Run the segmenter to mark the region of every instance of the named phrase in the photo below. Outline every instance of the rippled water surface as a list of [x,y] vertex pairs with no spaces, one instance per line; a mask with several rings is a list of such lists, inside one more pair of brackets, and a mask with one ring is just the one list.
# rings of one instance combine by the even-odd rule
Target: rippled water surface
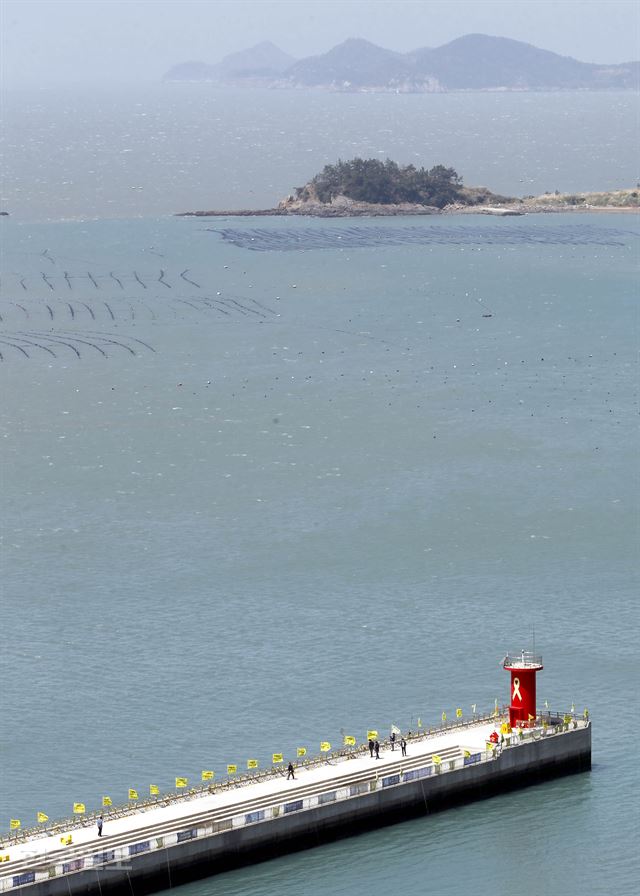
[[4,92],[0,112],[0,145],[3,167],[0,207],[23,219],[150,217],[197,209],[269,208],[329,163],[356,156],[390,158],[404,164],[453,166],[469,185],[485,185],[496,192],[518,196],[554,191],[610,190],[633,186],[640,178],[637,152],[640,109],[640,97],[636,92],[470,93],[413,95],[337,94],[310,91],[220,90],[205,84],[167,84],[116,89],[81,88],[65,93],[46,88],[36,92]]
[[637,893],[638,776],[633,728],[638,579],[637,345],[640,226],[634,216],[593,214],[498,219],[469,217],[347,221],[172,219],[167,214],[184,209],[269,206],[329,162],[358,155],[454,166],[468,182],[514,195],[629,186],[637,181],[638,95],[626,94],[332,95],[310,92],[218,91],[205,84],[101,92],[4,94],[2,108],[2,253],[0,263],[2,722],[0,738],[0,830],[15,816],[29,826],[38,810],[64,817],[79,799],[95,809],[104,793],[124,802],[129,787],[170,789],[177,774],[196,782],[202,770],[269,756],[376,728],[435,723],[443,712],[509,698],[500,657],[535,640],[545,659],[538,697],[554,707],[589,707],[594,723],[594,771],[193,884],[185,893],[274,896],[407,891],[489,894],[506,885],[520,893]]
[[637,775],[631,685],[637,654],[637,269],[640,229],[634,217],[585,214],[517,219],[461,218],[352,222],[162,220],[35,224],[4,219],[0,337],[2,472],[2,718],[1,819],[67,815],[77,799],[94,809],[105,793],[122,802],[129,787],[170,789],[177,774],[198,781],[201,770],[285,751],[377,727],[437,722],[443,710],[507,701],[507,677],[498,664],[507,649],[536,644],[546,658],[538,696],[553,707],[588,706],[594,721],[594,771],[195,884],[188,891],[199,894],[385,893],[394,890],[490,894],[509,880],[520,893],[631,894],[637,887]]

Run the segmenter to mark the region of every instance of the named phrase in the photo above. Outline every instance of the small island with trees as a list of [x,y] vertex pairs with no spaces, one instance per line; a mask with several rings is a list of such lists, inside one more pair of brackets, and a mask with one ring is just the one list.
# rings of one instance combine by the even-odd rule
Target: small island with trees
[[385,160],[355,158],[348,161],[339,160],[335,165],[327,165],[306,186],[296,189],[295,200],[328,204],[343,196],[356,202],[387,205],[406,203],[434,207],[441,209],[455,202],[474,202],[481,197],[470,196],[463,186],[461,177],[453,168],[437,165],[428,170],[423,167],[417,168],[413,165],[401,166],[389,159]]
[[326,166],[307,183],[279,202],[276,208],[257,210],[184,212],[181,216],[275,216],[294,215],[322,217],[392,216],[471,212],[498,215],[518,215],[530,212],[594,210],[638,210],[640,190],[623,190],[595,193],[563,194],[557,191],[537,197],[514,198],[496,194],[484,187],[467,187],[458,173],[452,168],[439,164],[428,169],[411,165],[402,166],[391,160],[356,158]]

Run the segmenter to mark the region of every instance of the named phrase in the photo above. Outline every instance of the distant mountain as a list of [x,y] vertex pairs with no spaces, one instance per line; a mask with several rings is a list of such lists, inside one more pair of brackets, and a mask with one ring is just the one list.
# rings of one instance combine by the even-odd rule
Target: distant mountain
[[176,65],[165,74],[164,80],[187,80],[224,82],[251,79],[273,79],[279,77],[296,62],[295,57],[289,55],[268,40],[247,49],[227,55],[218,63],[213,65],[200,62],[189,62]]
[[[418,50],[411,54],[416,69],[437,79],[439,83],[449,89],[492,89],[507,88],[516,89],[583,88],[621,85],[603,83],[617,78],[623,80],[628,73],[625,66],[601,66],[582,62],[515,40],[478,34],[470,34],[435,49]],[[635,86],[631,82],[623,86]]]
[[349,39],[323,54],[296,61],[270,42],[264,42],[244,51],[230,55],[214,66],[199,62],[181,63],[165,74],[165,80],[207,80],[225,83],[259,85],[275,87],[314,87],[344,91],[379,90],[398,92],[465,90],[631,89],[640,89],[640,62],[609,65],[585,63],[518,41],[479,34],[470,34],[437,48],[423,48],[404,54],[385,49],[362,39]]
[[375,45],[363,39],[349,39],[324,54],[300,60],[286,71],[286,80],[297,86],[348,86],[357,88],[374,87],[383,87],[404,82],[412,77],[412,66],[410,61],[402,54]]
[[260,72],[267,72],[277,75],[282,74],[296,62],[295,58],[286,53],[269,41],[264,41],[248,49],[227,55],[215,68],[226,78],[233,78],[241,76],[252,76]]

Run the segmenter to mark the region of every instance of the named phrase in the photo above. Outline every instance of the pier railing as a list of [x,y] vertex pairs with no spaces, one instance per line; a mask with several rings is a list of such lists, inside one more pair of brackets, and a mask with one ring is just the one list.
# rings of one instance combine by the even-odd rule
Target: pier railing
[[530,651],[522,651],[518,654],[507,654],[503,662],[504,668],[519,667],[535,667],[542,666],[542,656]]
[[[111,834],[107,841],[56,845],[43,854],[34,849],[32,855],[11,860],[11,844],[5,841],[0,848],[0,893],[33,883],[90,869],[102,871],[129,869],[133,856],[246,826],[265,822],[278,817],[315,808],[329,802],[339,802],[388,788],[406,784],[413,780],[459,771],[469,766],[496,761],[504,749],[515,749],[527,741],[560,735],[569,729],[587,726],[590,722],[571,713],[555,714],[549,711],[538,728],[527,729],[506,735],[501,743],[489,745],[473,754],[457,745],[437,747],[437,742],[431,752],[387,761],[382,770],[378,766],[350,770],[348,761],[343,766],[344,773],[329,779],[258,795],[226,805],[212,806],[180,819],[157,821],[120,834]],[[472,726],[496,717],[491,714],[466,723]],[[437,730],[440,732],[464,725],[457,722]],[[209,792],[211,788],[199,788],[192,796]],[[170,804],[159,798],[146,805]],[[110,812],[111,818],[130,813],[128,806],[125,813]],[[264,774],[250,776],[251,782],[269,775]],[[363,752],[360,747],[351,753]],[[305,765],[315,764],[310,759]],[[3,863],[8,854],[8,865]],[[36,833],[45,833],[41,827]]]
[[[213,783],[205,784],[187,789],[171,790],[159,795],[146,797],[129,803],[95,809],[86,813],[26,827],[0,835],[0,854],[13,844],[47,836],[65,834],[88,827],[95,827],[99,816],[103,816],[105,823],[110,820],[143,812],[150,808],[167,806],[200,798],[204,795],[219,793],[251,785],[257,782],[285,777],[286,767],[277,765],[238,775],[228,775]],[[494,721],[497,729],[508,716],[508,706],[504,705],[464,718],[454,718],[433,726],[408,730],[403,734],[409,744],[446,734],[456,729],[462,729]],[[368,748],[366,742],[355,746],[348,746],[302,759],[293,763],[296,768],[312,768],[327,765],[335,765],[366,753]],[[525,736],[519,742],[530,737],[529,731],[548,730],[551,734],[559,724],[579,722],[582,718],[573,712],[555,712],[547,708],[531,723],[531,729],[525,729]],[[380,742],[382,749],[390,748],[391,743],[388,738]],[[394,744],[399,750],[399,737]]]

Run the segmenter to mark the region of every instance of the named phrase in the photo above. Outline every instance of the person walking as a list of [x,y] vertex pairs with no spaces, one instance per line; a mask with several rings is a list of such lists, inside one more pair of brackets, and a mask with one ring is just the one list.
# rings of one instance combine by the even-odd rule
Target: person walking
[[380,744],[378,740],[376,739],[374,743],[374,749],[376,761],[377,760],[381,757],[379,755],[380,751]]
[[375,747],[374,741],[371,737],[368,742],[368,745],[370,753],[370,757],[373,758],[374,750],[374,745]]
[[403,735],[401,739],[401,755],[406,758],[407,752],[407,744],[406,740]]
[[395,731],[392,731],[390,735],[391,749],[393,752],[395,749],[396,734]]
[[291,779],[295,779],[294,768],[292,762],[289,762],[287,772],[287,780]]
[[103,815],[100,815],[97,820],[98,837],[102,837],[104,818],[103,820]]

